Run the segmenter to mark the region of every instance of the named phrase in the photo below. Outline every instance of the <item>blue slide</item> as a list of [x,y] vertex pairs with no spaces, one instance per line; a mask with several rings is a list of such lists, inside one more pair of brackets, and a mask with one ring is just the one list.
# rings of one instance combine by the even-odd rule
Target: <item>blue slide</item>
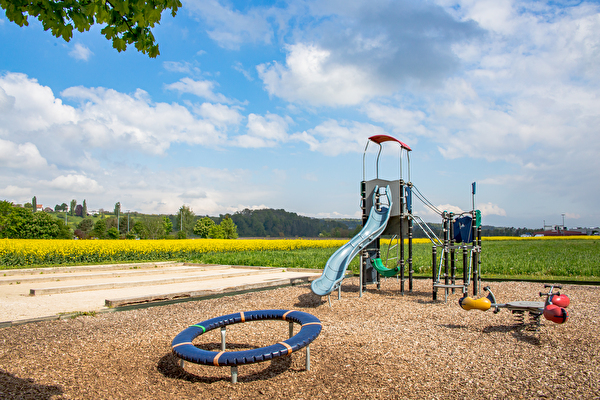
[[[354,257],[374,240],[379,237],[384,230],[389,220],[392,204],[389,185],[385,191],[388,201],[388,207],[382,206],[380,211],[377,211],[375,204],[375,199],[373,199],[373,204],[367,222],[361,231],[347,243],[336,251],[329,259],[323,271],[323,275],[312,282],[311,287],[314,294],[321,296],[328,295],[334,290],[338,288],[343,280],[348,266]],[[374,198],[378,191],[379,187],[375,187]]]

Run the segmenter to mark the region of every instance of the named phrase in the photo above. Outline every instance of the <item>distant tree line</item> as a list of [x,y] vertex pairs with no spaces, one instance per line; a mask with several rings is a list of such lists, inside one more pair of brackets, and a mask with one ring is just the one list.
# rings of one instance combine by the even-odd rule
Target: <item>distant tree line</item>
[[[321,219],[306,217],[280,209],[243,210],[232,214],[221,215],[217,217],[195,215],[192,209],[185,205],[181,206],[177,214],[163,215],[150,215],[133,212],[122,213],[120,201],[116,203],[112,213],[101,209],[93,216],[88,215],[86,199],[79,205],[75,199],[70,201],[70,206],[65,203],[55,205],[54,212],[47,208],[41,212],[36,212],[37,200],[34,195],[31,202],[21,206],[15,206],[6,201],[1,201],[0,214],[0,238],[39,238],[120,239],[156,239],[173,238],[182,239],[190,237],[226,239],[234,239],[240,237],[270,237],[274,238],[293,237],[317,237],[350,238],[356,235],[363,227],[360,219]],[[520,236],[526,234],[533,234],[536,230],[523,228],[486,226],[482,225],[482,236]],[[413,238],[426,238],[427,236],[418,224],[414,224]],[[428,225],[439,237],[443,236],[441,223],[429,223]]]
[[231,215],[231,219],[236,226],[239,236],[244,237],[316,237],[320,236],[331,237],[350,237],[352,232],[348,225],[336,220],[317,219],[303,216],[280,209],[267,209],[253,210],[245,209]]

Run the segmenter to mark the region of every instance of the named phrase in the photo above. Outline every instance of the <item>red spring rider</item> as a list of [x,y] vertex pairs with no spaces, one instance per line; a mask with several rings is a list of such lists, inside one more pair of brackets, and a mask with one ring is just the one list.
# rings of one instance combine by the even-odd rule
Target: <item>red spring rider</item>
[[459,301],[459,305],[466,310],[476,309],[484,311],[494,307],[494,313],[498,313],[500,308],[506,308],[512,312],[517,318],[520,326],[524,324],[524,313],[528,312],[534,324],[540,325],[539,317],[542,315],[548,320],[560,324],[566,322],[568,318],[568,314],[566,309],[570,303],[568,296],[560,294],[560,292],[554,292],[555,288],[560,289],[563,287],[558,284],[545,284],[543,288],[550,288],[547,293],[539,292],[540,297],[546,296],[545,302],[521,301],[516,301],[504,304],[497,303],[494,294],[488,286],[483,289],[489,292],[487,296],[476,300],[466,296],[466,293]]

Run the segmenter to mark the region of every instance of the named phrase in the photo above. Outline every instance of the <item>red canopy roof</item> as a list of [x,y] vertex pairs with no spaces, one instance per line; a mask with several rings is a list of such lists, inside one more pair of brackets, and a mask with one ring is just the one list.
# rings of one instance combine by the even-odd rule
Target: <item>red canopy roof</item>
[[379,144],[384,143],[382,142],[393,141],[399,143],[402,147],[408,151],[411,151],[411,148],[406,144],[400,141],[393,137],[386,135],[376,135],[369,137],[369,140]]

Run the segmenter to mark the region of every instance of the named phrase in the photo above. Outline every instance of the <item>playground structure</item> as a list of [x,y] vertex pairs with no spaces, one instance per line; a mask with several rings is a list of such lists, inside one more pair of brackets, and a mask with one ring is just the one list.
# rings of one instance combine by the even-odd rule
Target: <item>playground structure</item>
[[545,296],[546,298],[544,302],[526,301],[515,301],[503,304],[497,303],[495,296],[488,285],[483,289],[488,292],[487,296],[475,300],[465,295],[459,300],[459,304],[464,310],[478,309],[476,310],[486,311],[493,307],[495,313],[499,312],[501,308],[505,308],[511,311],[516,318],[518,327],[525,326],[525,312],[529,313],[530,320],[528,325],[534,329],[537,330],[541,324],[540,318],[542,314],[546,319],[559,324],[566,322],[568,318],[568,314],[566,308],[570,303],[569,297],[558,292],[554,292],[554,289],[562,289],[562,285],[558,284],[545,284],[543,288],[549,288],[548,293],[540,292],[539,297]]
[[[420,227],[433,244],[432,255],[433,300],[437,300],[438,289],[444,289],[447,298],[450,290],[460,289],[464,292],[473,281],[473,294],[478,294],[479,290],[481,263],[481,213],[475,209],[475,182],[472,186],[473,210],[457,214],[439,210],[425,197],[411,181],[410,172],[410,156],[411,148],[406,144],[388,135],[377,135],[369,137],[363,154],[363,178],[360,185],[362,218],[362,231],[333,254],[328,261],[321,277],[312,282],[311,288],[314,293],[321,296],[327,295],[330,303],[330,294],[337,289],[339,299],[341,295],[341,282],[352,259],[360,253],[359,297],[369,284],[376,284],[379,290],[382,277],[397,277],[400,282],[400,293],[405,294],[405,283],[408,279],[408,290],[413,291],[413,240],[414,222]],[[391,180],[379,179],[380,159],[384,143],[389,143],[399,146],[398,178]],[[442,238],[438,237],[432,228],[413,212],[413,196],[442,218]],[[367,171],[366,162],[368,149],[371,142],[378,145],[374,179],[367,180]],[[462,267],[463,271],[462,284],[457,282],[457,254],[462,254]],[[381,242],[385,236],[388,243],[383,258]]]
[[[237,383],[238,375],[238,365],[248,364],[270,360],[279,357],[289,355],[293,352],[306,347],[306,371],[310,370],[310,350],[309,345],[320,334],[322,327],[320,320],[316,317],[304,312],[292,310],[259,310],[230,314],[210,319],[191,326],[179,333],[172,341],[172,351],[180,360],[180,366],[184,369],[186,361],[198,364],[221,366],[231,366],[231,383]],[[226,326],[228,325],[259,320],[283,320],[289,322],[289,338],[270,346],[255,349],[240,351],[226,351]],[[221,352],[214,352],[201,349],[193,345],[193,339],[209,331],[221,327]],[[301,327],[299,332],[294,336],[293,331],[293,323],[299,323]]]

